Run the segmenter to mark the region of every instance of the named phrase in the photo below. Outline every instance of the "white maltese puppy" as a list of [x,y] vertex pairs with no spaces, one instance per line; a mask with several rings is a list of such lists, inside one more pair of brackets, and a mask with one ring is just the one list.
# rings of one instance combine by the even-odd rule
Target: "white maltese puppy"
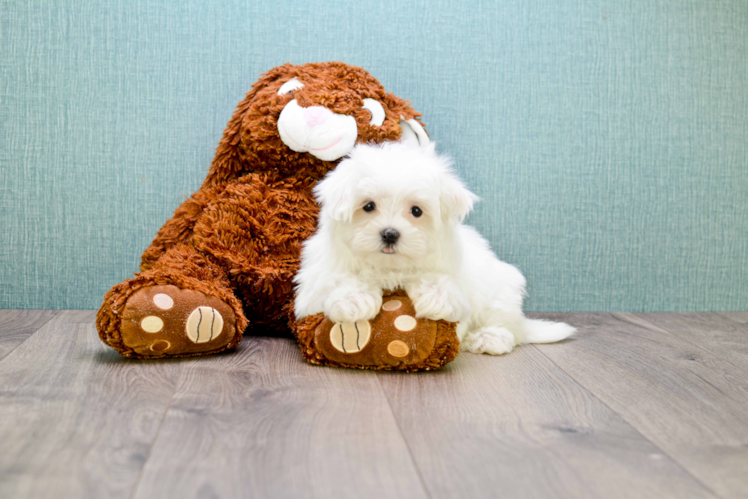
[[383,290],[403,288],[413,302],[417,317],[458,322],[457,332],[462,348],[475,353],[504,354],[518,344],[555,342],[570,336],[576,330],[567,324],[527,319],[521,310],[526,280],[517,268],[500,260],[492,253],[487,242],[471,227],[461,224],[477,199],[453,173],[450,159],[436,155],[433,145],[419,147],[398,143],[388,143],[376,146],[359,145],[314,188],[321,207],[319,226],[315,234],[305,242],[300,270],[295,278],[296,287],[295,312],[298,318],[322,312],[335,323],[374,319],[381,307]]

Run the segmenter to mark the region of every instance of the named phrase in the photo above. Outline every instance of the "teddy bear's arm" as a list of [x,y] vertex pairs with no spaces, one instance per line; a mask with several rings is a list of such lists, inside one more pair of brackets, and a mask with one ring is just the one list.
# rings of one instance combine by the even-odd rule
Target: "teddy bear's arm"
[[257,91],[259,81],[254,88],[247,93],[245,97],[238,105],[223,134],[218,146],[208,174],[201,188],[215,188],[226,184],[240,177],[248,172],[247,165],[241,154],[241,139],[242,123],[245,116],[250,110],[252,101]]
[[152,268],[160,257],[167,251],[180,243],[189,243],[193,235],[193,231],[196,223],[202,214],[205,207],[219,195],[219,189],[201,189],[183,202],[176,210],[173,217],[163,225],[150,245],[141,256],[141,272]]
[[251,101],[255,94],[257,89],[253,88],[238,105],[224,132],[218,146],[208,174],[200,190],[195,193],[192,197],[184,201],[175,212],[173,217],[164,224],[151,244],[145,251],[141,258],[141,272],[150,269],[165,252],[179,243],[187,243],[191,238],[195,224],[201,215],[206,205],[220,196],[227,184],[236,179],[246,172],[246,165],[240,154],[241,140],[241,128],[243,117],[249,110]]

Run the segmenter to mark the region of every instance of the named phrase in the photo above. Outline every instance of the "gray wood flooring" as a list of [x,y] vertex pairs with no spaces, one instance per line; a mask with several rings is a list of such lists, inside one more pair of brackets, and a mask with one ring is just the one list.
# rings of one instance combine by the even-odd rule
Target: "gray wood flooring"
[[532,316],[564,320],[578,327],[577,337],[557,344],[521,347],[503,357],[462,354],[447,368],[435,373],[405,374],[325,368],[305,364],[292,339],[248,336],[237,350],[211,357],[161,361],[126,360],[98,341],[92,311],[32,311],[0,310],[0,497],[744,497],[748,496],[748,313],[538,314]]

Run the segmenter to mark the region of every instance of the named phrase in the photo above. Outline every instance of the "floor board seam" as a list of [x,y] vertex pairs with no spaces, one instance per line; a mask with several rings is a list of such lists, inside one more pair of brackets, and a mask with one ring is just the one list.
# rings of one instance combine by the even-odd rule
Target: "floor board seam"
[[613,316],[619,318],[619,315],[624,315],[620,319],[625,319],[625,314],[630,314],[635,316],[646,324],[651,329],[658,330],[669,335],[682,342],[686,343],[694,348],[705,352],[717,357],[723,357],[718,353],[716,353],[704,346],[696,344],[692,341],[677,334],[663,327],[653,323],[640,315],[641,313],[617,313]]
[[715,311],[714,314],[727,321],[731,324],[735,326],[739,331],[743,332],[748,333],[748,324],[737,321],[729,315],[732,313],[743,313],[748,311]]
[[377,382],[386,400],[392,416],[402,440],[404,443],[408,452],[409,457],[418,476],[419,480],[424,492],[426,493],[427,498],[434,498],[427,486],[421,470],[416,460],[409,443],[400,425],[400,423],[394,411],[390,398],[381,382],[381,375],[377,373]]
[[[641,316],[641,315],[646,313],[616,313],[621,315],[630,314],[635,316],[652,328],[659,330],[675,338],[679,341],[686,343],[695,348],[710,354],[713,356],[720,358],[725,357],[721,354],[713,351],[707,347],[697,344],[685,337],[683,337],[663,326],[658,325]],[[719,316],[725,319],[737,328],[741,330],[740,325],[723,316]]]
[[45,326],[51,321],[59,316],[61,311],[59,310],[46,310],[53,312],[52,316],[48,319],[31,333],[21,342],[11,349],[0,358],[0,368],[2,365],[3,361],[19,347],[27,342],[35,335]]
[[531,346],[542,355],[550,362],[561,370],[582,388],[619,418],[628,425],[638,434],[662,454],[666,456],[686,474],[703,487],[707,491],[713,494],[715,498],[725,498],[718,494],[709,486],[705,484],[698,478],[683,464],[660,447],[644,434],[641,430],[613,408],[605,401],[589,388],[562,367],[535,345]]

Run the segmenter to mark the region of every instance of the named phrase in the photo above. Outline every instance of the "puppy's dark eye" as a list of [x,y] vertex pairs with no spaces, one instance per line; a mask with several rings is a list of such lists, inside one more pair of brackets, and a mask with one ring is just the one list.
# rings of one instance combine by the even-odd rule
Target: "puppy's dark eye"
[[364,204],[363,210],[367,212],[370,212],[376,209],[376,206],[374,202],[368,202],[365,206]]
[[415,217],[417,218],[421,216],[423,212],[422,211],[418,206],[413,206],[411,209],[411,214]]

